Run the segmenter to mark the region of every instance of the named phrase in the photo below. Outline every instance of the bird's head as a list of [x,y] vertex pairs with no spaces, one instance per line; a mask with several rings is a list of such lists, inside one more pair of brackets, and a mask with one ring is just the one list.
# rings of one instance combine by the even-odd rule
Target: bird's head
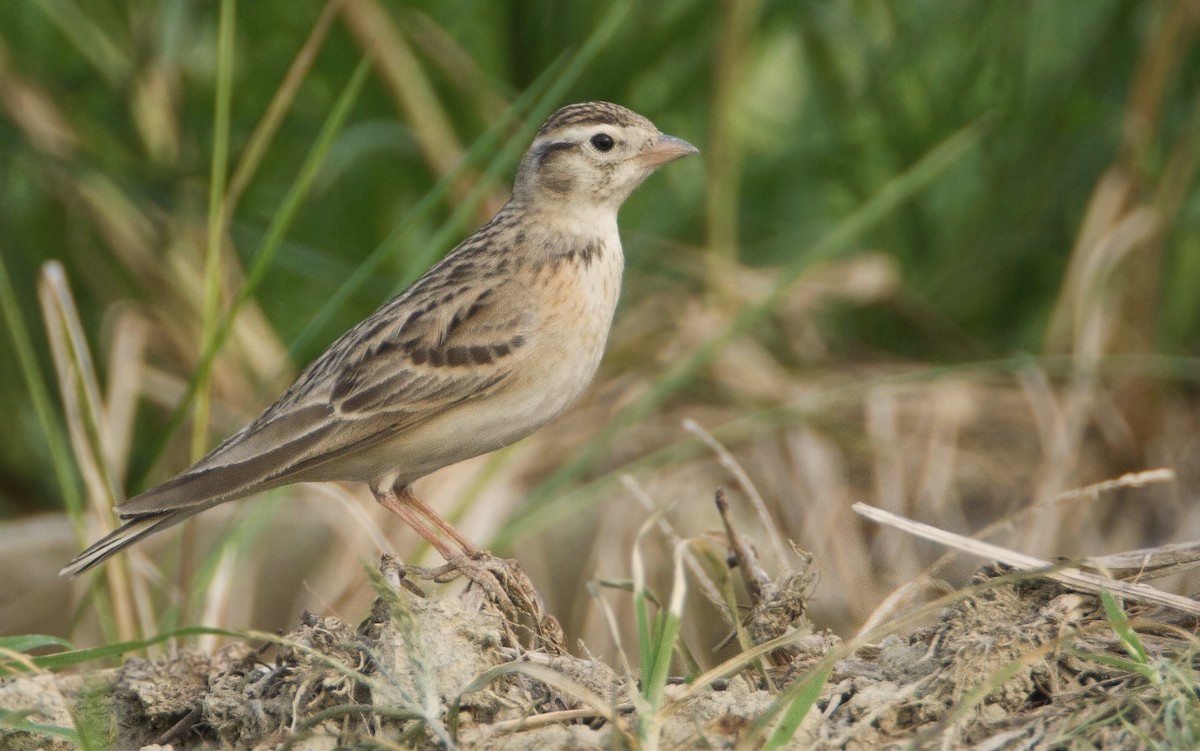
[[541,127],[521,163],[514,188],[514,197],[527,205],[588,207],[615,212],[636,187],[659,166],[699,151],[682,139],[663,134],[646,118],[626,108],[611,103],[595,101],[569,105],[552,114]]

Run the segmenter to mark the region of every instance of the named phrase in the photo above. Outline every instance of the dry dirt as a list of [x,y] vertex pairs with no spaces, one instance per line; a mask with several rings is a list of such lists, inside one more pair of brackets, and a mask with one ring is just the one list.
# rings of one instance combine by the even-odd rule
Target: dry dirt
[[[638,734],[655,733],[659,749],[761,746],[757,721],[813,670],[830,665],[832,672],[787,747],[810,749],[940,748],[1014,749],[1041,748],[1139,749],[1153,741],[1183,749],[1196,744],[1195,621],[1169,612],[1129,609],[1135,631],[1121,632],[1095,596],[1070,591],[1053,582],[988,567],[969,586],[930,609],[923,625],[868,643],[849,644],[807,622],[804,597],[811,587],[812,570],[804,565],[758,584],[758,604],[744,619],[746,637],[759,643],[791,634],[791,643],[701,683],[671,679],[655,731],[645,730],[646,710],[638,707],[638,686],[619,667],[565,653],[552,619],[513,611],[528,606],[517,597],[503,609],[474,586],[457,596],[430,599],[386,559],[376,584],[381,594],[368,617],[356,626],[306,612],[297,628],[279,639],[233,643],[210,655],[186,647],[168,659],[129,658],[121,667],[78,674],[39,674],[0,681],[0,705],[42,725],[67,727],[86,722],[111,739],[112,748],[236,749],[433,748],[523,749],[651,747]],[[72,748],[70,742],[27,728],[0,730],[0,747],[13,751]],[[528,586],[517,570],[514,587]]]

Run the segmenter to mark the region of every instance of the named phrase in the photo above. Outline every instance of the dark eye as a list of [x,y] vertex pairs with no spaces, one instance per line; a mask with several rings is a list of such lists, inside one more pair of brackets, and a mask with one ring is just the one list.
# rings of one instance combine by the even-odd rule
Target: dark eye
[[615,144],[614,139],[609,135],[605,133],[598,133],[591,138],[590,141],[594,148],[601,152],[607,152],[611,150]]

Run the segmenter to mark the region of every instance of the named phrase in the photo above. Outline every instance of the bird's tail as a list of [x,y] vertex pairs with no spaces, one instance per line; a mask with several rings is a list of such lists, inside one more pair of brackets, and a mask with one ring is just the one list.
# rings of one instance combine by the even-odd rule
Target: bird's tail
[[126,547],[155,532],[178,523],[191,516],[199,509],[184,509],[136,517],[93,544],[74,558],[59,572],[60,576],[75,576],[92,568],[106,560]]

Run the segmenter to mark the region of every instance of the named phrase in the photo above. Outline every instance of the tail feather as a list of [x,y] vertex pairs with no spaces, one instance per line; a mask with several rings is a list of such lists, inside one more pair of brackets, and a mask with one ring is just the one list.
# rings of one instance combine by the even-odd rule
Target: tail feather
[[60,576],[75,576],[96,566],[130,545],[153,533],[182,521],[201,509],[185,509],[158,514],[139,517],[127,522],[119,528],[93,544],[74,558],[59,572]]

